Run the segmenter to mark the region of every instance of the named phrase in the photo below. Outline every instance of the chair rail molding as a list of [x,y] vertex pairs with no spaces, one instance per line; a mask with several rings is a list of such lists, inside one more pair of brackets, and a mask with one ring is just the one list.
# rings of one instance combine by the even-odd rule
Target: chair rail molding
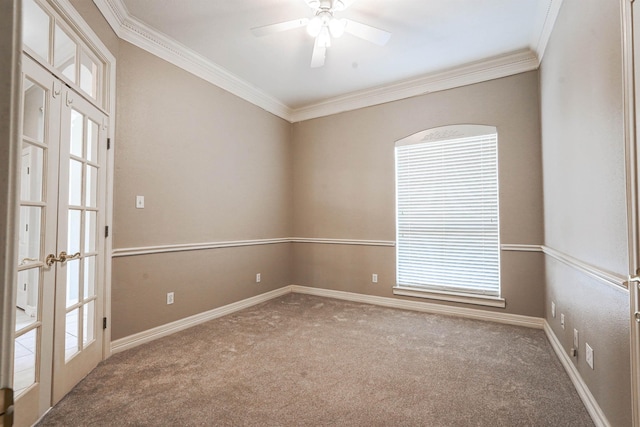
[[163,253],[165,253],[226,248],[252,246],[288,243],[310,243],[321,244],[344,245],[369,246],[395,247],[395,241],[375,240],[342,239],[320,238],[309,238],[288,237],[284,238],[252,239],[251,240],[219,241],[199,243],[173,244],[151,246],[122,248],[114,249],[112,253],[113,258]]
[[588,263],[580,260],[572,256],[555,249],[543,245],[542,250],[544,254],[592,277],[599,280],[604,283],[612,286],[618,289],[628,290],[628,278],[624,276],[611,272]]

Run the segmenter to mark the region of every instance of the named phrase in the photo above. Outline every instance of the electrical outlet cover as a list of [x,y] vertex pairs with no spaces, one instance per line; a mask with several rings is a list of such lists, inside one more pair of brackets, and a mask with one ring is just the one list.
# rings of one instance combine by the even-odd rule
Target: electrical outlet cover
[[586,351],[585,353],[585,357],[587,364],[592,368],[590,369],[594,369],[594,354],[593,350],[589,344],[585,342],[585,347]]

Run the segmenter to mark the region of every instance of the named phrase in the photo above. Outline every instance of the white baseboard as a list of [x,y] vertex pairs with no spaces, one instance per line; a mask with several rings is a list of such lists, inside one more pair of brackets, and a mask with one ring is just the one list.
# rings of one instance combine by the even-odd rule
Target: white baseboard
[[326,297],[364,303],[386,307],[418,311],[436,314],[451,315],[461,317],[540,329],[544,328],[544,319],[535,317],[480,310],[476,309],[443,305],[420,301],[412,301],[393,298],[367,295],[341,291],[295,285],[290,286],[292,292]]
[[358,302],[387,307],[469,318],[540,329],[544,327],[544,319],[534,317],[486,311],[476,309],[448,306],[419,301],[412,301],[347,292],[295,285],[289,285],[282,288],[239,301],[163,325],[128,336],[111,342],[111,354],[117,353],[174,333],[219,317],[230,314],[249,307],[292,292]]
[[111,354],[123,351],[154,340],[197,325],[238,311],[281,296],[291,292],[290,287],[286,286],[281,288],[239,301],[201,313],[144,331],[116,340],[111,342]]
[[386,307],[468,318],[539,329],[543,329],[554,351],[558,357],[595,424],[599,427],[610,427],[608,420],[560,342],[545,319],[536,317],[527,316],[488,311],[471,308],[449,306],[420,301],[413,301],[333,290],[296,285],[289,285],[278,289],[173,322],[113,341],[111,347],[111,354],[120,352],[222,316],[230,314],[289,293],[297,293],[325,297]]
[[567,353],[565,351],[560,341],[555,334],[545,319],[544,322],[544,330],[549,341],[560,361],[565,369],[587,410],[597,427],[610,427],[610,424],[602,410]]

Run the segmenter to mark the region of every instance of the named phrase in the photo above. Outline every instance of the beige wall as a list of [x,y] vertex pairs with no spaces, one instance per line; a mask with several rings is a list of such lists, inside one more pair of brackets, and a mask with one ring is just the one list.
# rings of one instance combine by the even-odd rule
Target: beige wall
[[[622,101],[621,36],[619,1],[564,0],[563,4],[541,67],[541,111],[544,183],[545,225],[545,244],[600,268],[626,276],[628,258],[627,249]],[[546,271],[546,318],[568,352],[572,345],[573,327],[579,330],[581,342],[577,359],[572,359],[612,425],[631,426],[628,306],[628,294],[547,258]],[[595,369],[591,370],[585,363],[584,342],[594,347]],[[550,313],[551,300],[557,304],[558,315],[554,319]],[[560,327],[559,312],[566,314],[566,330]]]
[[[537,71],[518,75],[299,123],[293,125],[294,231],[295,237],[377,240],[395,240],[395,207],[394,142],[424,129],[452,124],[481,124],[497,126],[499,135],[500,227],[501,243],[540,245],[543,239],[540,134]],[[295,250],[294,279],[296,284],[392,297],[392,287],[395,283],[395,249],[391,247],[369,247],[298,243]],[[507,301],[506,312],[534,316],[543,316],[544,277],[541,253],[503,252],[501,258],[502,292]],[[371,273],[379,273],[379,283],[371,284]]]
[[[113,245],[115,249],[164,245],[289,237],[291,230],[291,175],[290,124],[122,40],[119,47],[117,78],[117,123],[115,145],[115,183]],[[116,258],[113,265],[112,298],[112,339],[119,338],[290,284],[290,267],[289,244],[262,246]],[[145,209],[135,209],[135,195],[145,196]],[[169,290],[175,292],[175,305],[166,305],[166,294]],[[262,273],[262,283],[255,284],[255,273]]]
[[[539,76],[533,72],[299,123],[289,124],[125,42],[118,40],[91,1],[71,1],[118,59],[118,96],[116,148],[114,248],[293,236],[344,239],[395,240],[393,143],[397,140],[430,127],[459,123],[497,125],[499,133],[501,243],[545,244],[604,269],[626,275],[626,246],[622,144],[619,19],[617,2],[565,0]],[[115,258],[113,269],[113,340],[292,283],[389,297],[395,280],[395,248],[297,243]],[[610,288],[538,253],[502,251],[502,275],[506,312],[546,317],[567,350],[574,325],[595,350],[596,370],[588,370],[581,355],[577,367],[613,425],[630,425],[627,305],[625,292]],[[567,317],[566,331],[548,313],[551,299]],[[146,196],[146,209],[136,211],[133,200],[137,194]],[[165,297],[168,291],[176,292],[176,304],[167,307]],[[254,284],[256,272],[262,272],[262,284]],[[379,273],[379,284],[370,283],[373,272]],[[541,162],[544,166],[544,214]],[[544,157],[540,147],[541,121]]]

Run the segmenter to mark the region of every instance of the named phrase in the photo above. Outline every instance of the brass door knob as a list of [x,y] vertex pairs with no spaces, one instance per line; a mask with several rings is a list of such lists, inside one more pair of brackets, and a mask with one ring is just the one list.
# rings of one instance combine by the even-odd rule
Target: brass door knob
[[80,252],[78,252],[72,255],[68,255],[65,251],[61,251],[58,257],[57,258],[55,254],[49,254],[46,259],[45,262],[48,267],[52,266],[55,262],[59,262],[63,263],[69,260],[74,259],[80,258]]

